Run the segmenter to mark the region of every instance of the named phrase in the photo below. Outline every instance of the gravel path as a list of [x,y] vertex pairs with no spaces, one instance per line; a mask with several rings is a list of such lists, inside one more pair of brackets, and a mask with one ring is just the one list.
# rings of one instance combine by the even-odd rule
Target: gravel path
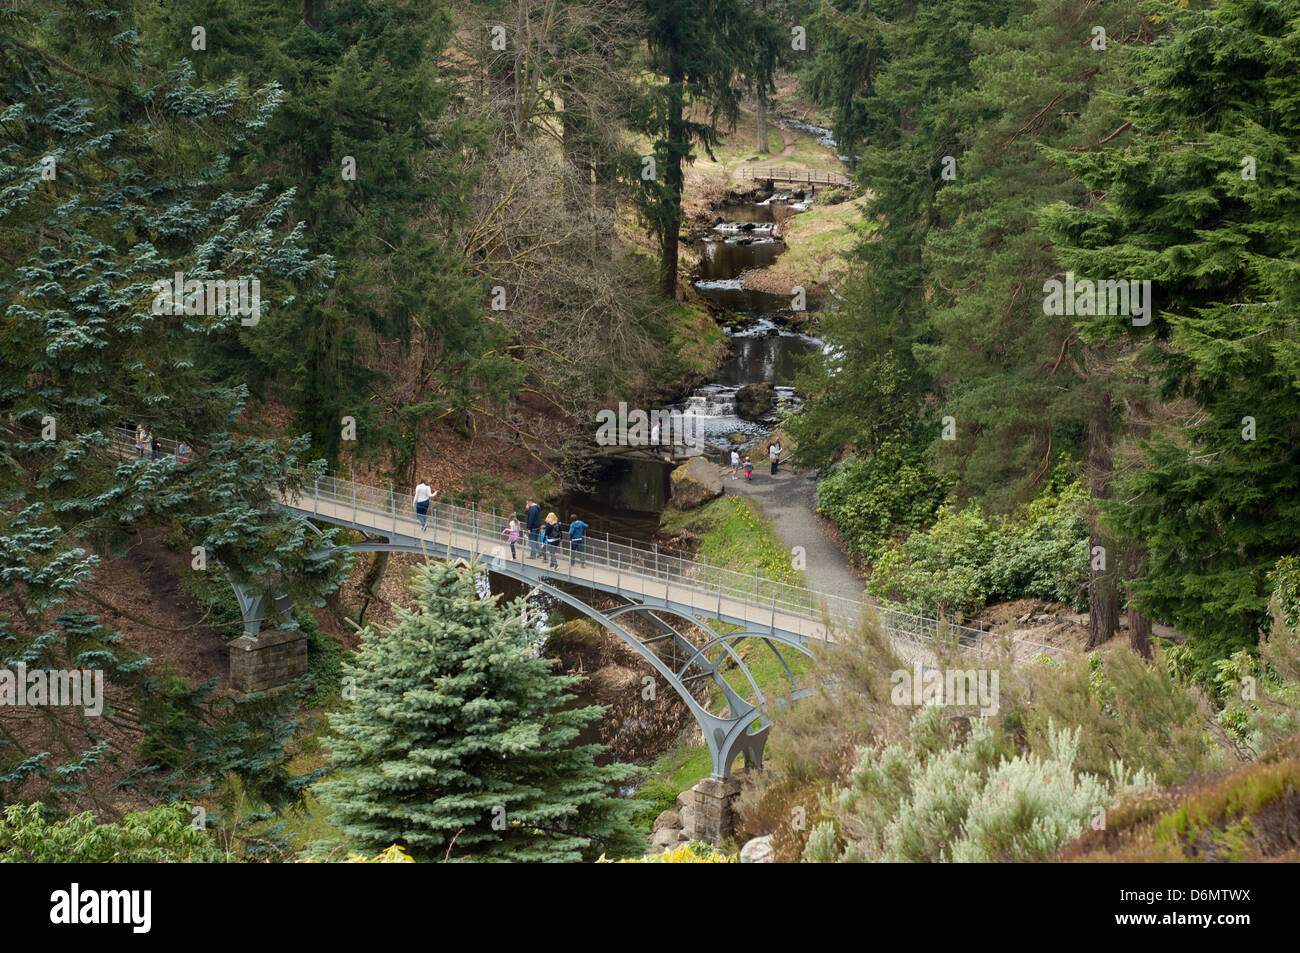
[[822,527],[822,522],[815,514],[816,489],[815,471],[797,475],[785,465],[775,477],[770,475],[768,462],[764,458],[756,468],[750,481],[744,481],[743,471],[738,479],[732,481],[730,467],[720,467],[724,489],[730,494],[747,496],[758,504],[788,548],[804,547],[804,574],[814,590],[856,600],[862,597],[863,584],[837,543]]

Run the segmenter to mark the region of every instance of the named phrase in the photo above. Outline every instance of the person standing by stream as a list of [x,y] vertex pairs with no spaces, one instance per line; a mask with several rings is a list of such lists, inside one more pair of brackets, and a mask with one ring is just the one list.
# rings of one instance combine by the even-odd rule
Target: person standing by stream
[[779,439],[774,438],[769,447],[769,458],[771,466],[771,475],[775,476],[778,472],[778,467],[781,448]]

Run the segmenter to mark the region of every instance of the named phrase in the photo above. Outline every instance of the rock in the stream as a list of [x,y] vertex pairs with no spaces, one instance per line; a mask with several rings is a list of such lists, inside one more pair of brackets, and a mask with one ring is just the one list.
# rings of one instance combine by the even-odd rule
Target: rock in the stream
[[674,469],[670,475],[672,503],[678,508],[683,510],[697,507],[723,494],[723,486],[715,466],[701,456],[693,458],[686,463]]
[[736,414],[744,420],[759,421],[771,414],[776,404],[776,393],[772,384],[767,382],[743,386],[735,394]]
[[772,845],[772,835],[765,835],[749,840],[741,849],[739,858],[741,863],[774,863],[774,849]]

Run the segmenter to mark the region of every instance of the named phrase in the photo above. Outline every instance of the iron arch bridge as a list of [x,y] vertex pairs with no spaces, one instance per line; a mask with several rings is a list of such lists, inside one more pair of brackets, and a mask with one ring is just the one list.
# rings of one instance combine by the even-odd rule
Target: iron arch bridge
[[[699,724],[711,754],[713,777],[728,778],[736,758],[743,755],[750,766],[761,766],[763,748],[771,727],[770,704],[737,648],[747,640],[759,640],[774,653],[791,684],[790,699],[795,701],[809,691],[798,687],[788,656],[811,654],[809,645],[832,642],[834,632],[854,627],[866,614],[891,638],[903,659],[925,661],[938,643],[952,644],[977,657],[992,657],[1003,637],[987,629],[958,625],[895,606],[827,594],[755,573],[738,573],[633,540],[597,532],[587,533],[582,552],[567,546],[554,570],[545,559],[527,559],[528,540],[520,540],[523,558],[511,559],[501,533],[509,521],[505,514],[435,500],[423,530],[414,515],[411,493],[327,476],[305,476],[297,489],[278,493],[276,504],[304,518],[354,530],[363,538],[346,546],[355,551],[409,552],[442,559],[462,559],[518,581],[571,606],[620,637],[679,694]],[[233,582],[241,609],[247,638],[257,639],[269,596]],[[1064,654],[1060,648],[1012,636],[1011,646],[1017,658]],[[695,695],[694,684],[709,679],[726,704],[724,713],[710,712]],[[600,609],[569,591],[575,585],[612,597],[615,607]],[[624,622],[634,616],[646,621],[655,634],[642,639]],[[133,436],[119,432],[114,443],[122,457],[133,455]],[[704,644],[696,645],[682,631],[684,621],[704,632]],[[277,612],[287,613],[291,607],[285,596],[272,595]],[[175,453],[175,443],[164,440],[165,454]],[[720,632],[718,622],[735,630]]]
[[[677,693],[699,725],[711,757],[712,776],[729,778],[736,759],[743,756],[746,767],[761,768],[763,751],[771,726],[769,700],[737,648],[748,639],[759,640],[773,653],[789,683],[789,691],[774,699],[778,705],[805,695],[786,656],[794,654],[810,655],[806,637],[768,627],[747,626],[739,631],[719,632],[715,622],[692,614],[690,607],[675,599],[671,583],[665,592],[629,594],[616,556],[615,581],[584,579],[582,566],[572,567],[574,553],[562,553],[563,568],[550,569],[548,559],[527,560],[527,541],[515,545],[524,550],[519,560],[509,558],[507,547],[493,541],[487,550],[477,548],[477,537],[468,543],[446,523],[451,515],[444,509],[422,534],[413,518],[408,534],[399,516],[399,530],[380,537],[364,521],[306,511],[298,506],[286,505],[288,510],[362,533],[363,539],[341,547],[353,552],[397,552],[423,555],[428,558],[464,560],[473,567],[508,577],[570,606],[614,634],[627,644]],[[255,639],[265,614],[264,597],[233,583],[245,616],[245,634]],[[620,602],[611,608],[599,608],[575,593],[570,584],[580,584]],[[721,712],[711,710],[696,689],[701,680],[711,681],[726,704]],[[627,622],[630,616],[643,619],[655,634],[642,638]],[[704,631],[705,641],[697,645],[684,632],[683,620]],[[285,597],[275,597],[276,609],[283,614],[291,607]]]

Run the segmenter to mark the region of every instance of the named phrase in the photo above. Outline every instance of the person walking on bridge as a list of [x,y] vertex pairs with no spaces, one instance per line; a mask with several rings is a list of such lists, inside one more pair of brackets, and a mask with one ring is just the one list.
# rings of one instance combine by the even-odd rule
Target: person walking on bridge
[[558,568],[557,555],[561,533],[558,517],[552,512],[547,514],[543,539],[549,555],[549,564],[551,568]]
[[423,533],[427,527],[427,516],[431,501],[438,494],[422,479],[415,489],[414,500],[415,511]]
[[585,532],[590,526],[575,514],[571,514],[569,527],[570,549],[570,561],[571,567],[576,554],[580,561],[580,565],[585,568],[585,554],[584,550],[585,538]]
[[535,501],[528,499],[526,503],[525,526],[529,541],[529,558],[538,558],[542,556],[538,541],[542,520],[540,506]]
[[506,535],[510,548],[512,560],[517,560],[517,556],[515,544],[520,538],[520,525],[517,519],[517,514],[512,511],[507,528],[502,531],[502,535]]

